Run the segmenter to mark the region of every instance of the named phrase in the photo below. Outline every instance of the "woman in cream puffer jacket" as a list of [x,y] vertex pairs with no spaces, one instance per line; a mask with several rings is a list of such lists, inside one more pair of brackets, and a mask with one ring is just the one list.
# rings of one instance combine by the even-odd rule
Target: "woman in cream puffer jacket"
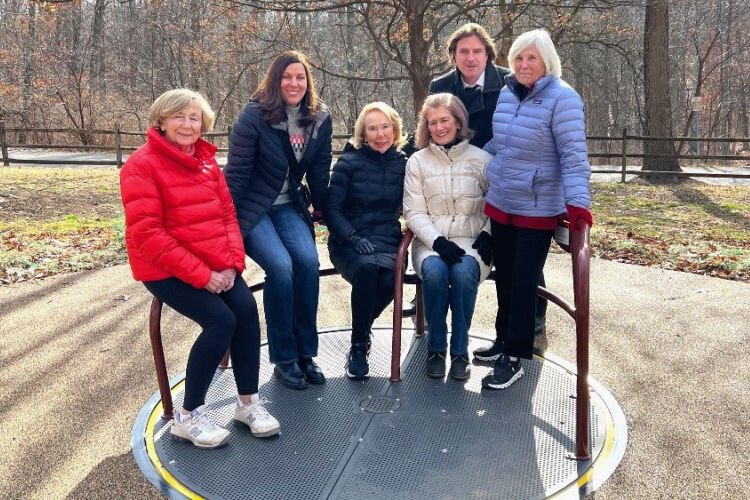
[[407,225],[417,237],[412,245],[414,269],[421,278],[421,265],[426,257],[438,255],[431,247],[435,239],[442,236],[456,244],[479,263],[481,280],[485,279],[491,271],[491,266],[483,262],[473,244],[482,230],[490,233],[490,218],[484,214],[484,197],[489,187],[484,173],[492,156],[464,140],[447,150],[431,142],[427,147],[414,154],[407,163],[404,199],[404,213]]
[[417,147],[422,148],[407,161],[404,189],[404,214],[407,225],[416,237],[412,245],[414,269],[423,281],[425,313],[429,328],[427,375],[434,377],[443,377],[445,373],[445,357],[447,345],[447,328],[446,321],[448,306],[452,310],[451,362],[450,377],[463,381],[469,377],[468,350],[468,332],[473,314],[479,283],[487,277],[491,268],[491,242],[489,218],[484,214],[484,200],[488,187],[485,171],[492,156],[469,143],[468,114],[460,100],[451,94],[444,93],[429,96],[423,105],[416,134]]

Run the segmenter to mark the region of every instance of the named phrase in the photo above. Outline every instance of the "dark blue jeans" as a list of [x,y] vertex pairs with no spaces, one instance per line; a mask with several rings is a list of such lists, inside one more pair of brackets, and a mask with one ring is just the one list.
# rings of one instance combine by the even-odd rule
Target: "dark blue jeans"
[[492,221],[493,257],[496,275],[495,281],[498,303],[498,310],[496,318],[496,327],[497,339],[504,341],[506,354],[530,359],[533,354],[534,330],[534,321],[537,305],[537,287],[550,247],[553,230],[538,230],[521,228]]
[[214,294],[204,289],[197,289],[177,278],[144,282],[145,287],[154,295],[174,310],[199,324],[204,329],[193,344],[188,358],[185,381],[185,395],[183,407],[190,411],[204,404],[206,395],[217,367],[227,350],[231,350],[232,363],[238,394],[249,395],[258,393],[260,357],[260,331],[257,305],[245,281],[238,275],[231,290],[218,294]]
[[283,363],[316,356],[318,348],[317,325],[317,314],[319,294],[319,263],[316,246],[307,224],[291,203],[273,206],[268,214],[264,215],[252,229],[244,241],[246,254],[261,267],[266,274],[263,292],[264,308],[267,327],[270,360],[274,363]]
[[449,267],[439,256],[429,256],[422,263],[422,275],[425,316],[429,327],[428,350],[432,352],[445,352],[447,345],[447,326],[446,319],[449,306],[452,314],[452,329],[450,347],[450,356],[461,356],[467,353],[469,339],[468,335],[475,307],[480,277],[479,263],[471,256],[464,255],[459,262]]

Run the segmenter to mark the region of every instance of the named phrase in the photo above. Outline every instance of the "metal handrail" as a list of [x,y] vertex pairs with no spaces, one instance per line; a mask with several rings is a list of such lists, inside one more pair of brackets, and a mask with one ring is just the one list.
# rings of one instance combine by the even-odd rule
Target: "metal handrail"
[[[589,364],[589,265],[590,259],[589,236],[589,228],[584,221],[579,221],[578,231],[570,231],[570,246],[564,250],[571,252],[573,273],[574,306],[544,287],[538,287],[538,294],[559,306],[573,319],[576,325],[576,444],[575,460],[589,460],[591,456],[590,449],[589,410],[590,400],[588,384]],[[403,298],[403,285],[408,282],[417,285],[417,335],[424,333],[424,316],[422,312],[421,281],[414,275],[407,275],[405,265],[401,271],[396,273],[394,284],[394,304],[400,304]],[[402,319],[404,314],[400,307],[394,307],[393,316],[393,327],[390,382],[398,382],[402,381],[400,368]],[[405,262],[408,248],[414,237],[412,231],[407,229],[399,246],[396,262]],[[487,278],[495,280],[494,270]]]

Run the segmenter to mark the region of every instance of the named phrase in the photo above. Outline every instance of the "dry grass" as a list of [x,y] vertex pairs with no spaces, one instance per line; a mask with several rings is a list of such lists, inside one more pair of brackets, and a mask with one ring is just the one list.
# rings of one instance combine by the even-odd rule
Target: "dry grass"
[[[737,280],[750,280],[750,188],[711,186],[692,181],[669,185],[653,185],[640,181],[626,184],[592,183],[595,221],[591,236],[593,254],[601,258],[702,274]],[[39,278],[50,275],[100,267],[127,262],[123,245],[123,220],[119,194],[118,170],[114,167],[94,168],[74,168],[4,167],[0,171],[0,284]],[[325,241],[325,229],[319,228],[318,241]]]

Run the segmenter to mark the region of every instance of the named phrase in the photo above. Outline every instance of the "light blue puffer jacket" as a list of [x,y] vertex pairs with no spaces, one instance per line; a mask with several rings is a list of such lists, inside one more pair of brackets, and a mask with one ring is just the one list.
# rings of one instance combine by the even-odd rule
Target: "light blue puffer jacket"
[[527,97],[522,102],[514,91],[519,84],[513,75],[509,75],[500,96],[492,119],[493,137],[483,148],[494,156],[487,169],[489,187],[486,202],[506,213],[534,217],[556,216],[566,212],[566,204],[590,209],[589,179],[591,172],[587,151],[583,102],[577,92],[565,82],[550,74],[539,79]]

